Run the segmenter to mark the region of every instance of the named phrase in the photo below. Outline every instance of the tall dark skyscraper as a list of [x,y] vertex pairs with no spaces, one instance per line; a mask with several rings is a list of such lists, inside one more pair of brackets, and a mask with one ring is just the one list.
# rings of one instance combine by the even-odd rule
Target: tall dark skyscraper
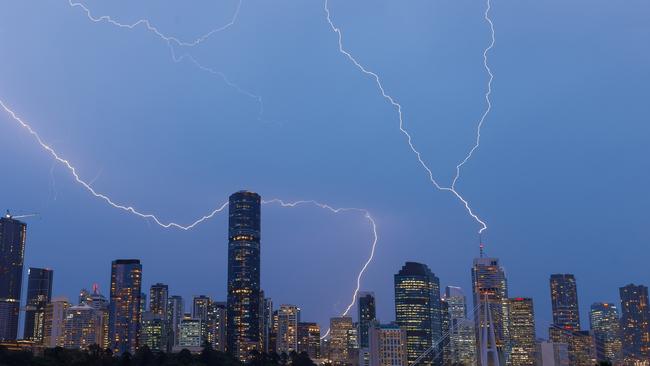
[[168,293],[168,285],[160,283],[156,283],[150,287],[149,298],[149,311],[156,316],[162,319],[168,319],[168,312],[167,310],[169,294]]
[[262,308],[260,304],[260,245],[261,197],[256,193],[245,191],[240,191],[231,195],[229,200],[228,261],[227,306],[227,349],[242,360],[247,358],[251,350],[261,350],[260,312]]
[[138,346],[140,332],[141,310],[141,297],[142,267],[139,260],[135,259],[120,259],[112,262],[109,315],[109,337],[114,354],[121,354],[128,351],[133,355]]
[[369,348],[369,328],[376,319],[376,306],[374,293],[370,292],[363,292],[359,294],[358,303],[358,317],[359,339],[359,348]]
[[44,316],[46,304],[50,302],[52,295],[52,291],[53,271],[49,269],[33,268],[29,268],[28,275],[27,304],[25,310],[24,337],[22,338],[33,341],[39,344],[43,342],[44,336]]
[[23,268],[26,234],[26,224],[14,219],[8,214],[4,217],[0,218],[0,341],[13,340],[17,339],[19,313],[21,296]]
[[622,347],[622,354],[632,361],[647,361],[650,357],[650,311],[648,307],[648,287],[641,285],[630,284],[619,289],[622,313],[620,326]]
[[[406,331],[407,343],[407,357],[410,364],[424,352],[428,350],[434,343],[441,343],[442,331],[442,319],[439,280],[426,265],[413,262],[407,262],[394,277],[395,296],[396,323]],[[421,361],[420,365],[441,365],[442,359],[440,353],[443,347],[439,347]]]
[[553,324],[558,327],[568,330],[580,330],[580,322],[577,290],[576,281],[574,275],[570,274],[553,274],[550,278],[550,284],[553,318]]

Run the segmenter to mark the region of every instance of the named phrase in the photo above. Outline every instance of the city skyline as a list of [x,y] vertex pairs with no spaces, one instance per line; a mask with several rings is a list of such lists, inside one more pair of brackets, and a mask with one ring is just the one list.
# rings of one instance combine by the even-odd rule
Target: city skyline
[[[92,185],[135,205],[186,222],[227,199],[227,194],[247,187],[269,198],[314,199],[340,207],[366,207],[378,221],[380,239],[375,259],[364,276],[361,290],[376,292],[378,319],[391,319],[392,274],[408,260],[426,264],[440,279],[440,286],[461,286],[470,298],[469,266],[478,253],[477,226],[452,197],[432,190],[396,130],[395,114],[379,99],[373,86],[336,51],[336,37],[329,30],[319,6],[283,2],[276,8],[243,6],[240,21],[232,30],[234,42],[221,44],[222,34],[195,55],[223,69],[229,77],[265,99],[261,118],[255,100],[232,91],[218,79],[208,79],[189,64],[171,62],[166,47],[143,30],[129,31],[91,22],[64,2],[36,12],[31,4],[11,3],[3,20],[8,58],[1,79],[7,88],[0,97],[35,124],[45,139],[72,160]],[[515,5],[494,3],[493,13],[498,39],[489,59],[495,70],[494,109],[485,126],[485,144],[466,168],[458,186],[490,225],[483,238],[487,256],[499,258],[507,273],[510,294],[534,299],[537,335],[547,336],[552,317],[547,276],[556,273],[573,273],[578,283],[581,328],[588,328],[591,303],[619,303],[618,289],[629,283],[648,285],[646,216],[648,179],[645,156],[647,125],[643,122],[646,87],[648,51],[638,45],[648,31],[641,16],[648,6],[634,1],[622,8],[599,3],[582,30],[571,26],[585,4]],[[108,209],[81,189],[60,166],[55,164],[4,115],[0,140],[8,157],[0,168],[16,178],[3,183],[0,204],[18,214],[36,212],[41,216],[24,219],[29,228],[24,268],[51,268],[55,270],[53,295],[75,299],[79,289],[98,283],[104,296],[109,296],[108,264],[117,258],[139,258],[145,269],[143,292],[159,281],[169,285],[171,293],[187,299],[200,294],[226,300],[225,215],[218,215],[193,232],[164,231],[150,222]],[[472,143],[476,121],[484,107],[485,76],[480,55],[490,40],[483,16],[485,3],[404,6],[402,18],[394,16],[396,8],[373,8],[367,18],[359,18],[366,8],[332,2],[332,12],[354,54],[380,71],[392,93],[404,104],[408,123],[435,175],[446,182],[453,178],[455,165]],[[361,213],[331,214],[309,206],[286,210],[269,206],[265,208],[265,237],[262,251],[265,295],[282,303],[301,305],[305,319],[324,325],[348,306],[359,269],[368,255],[373,235]],[[195,15],[193,10],[171,6],[150,14],[145,9],[99,8],[94,10],[124,19],[150,15],[169,33],[197,33],[232,13],[232,4],[206,6],[221,19]],[[560,68],[555,60],[524,55],[551,55],[558,49],[566,55]],[[603,85],[600,76],[614,69],[625,70]],[[418,42],[390,42],[396,48],[384,48],[380,40],[410,39]],[[606,31],[594,25],[606,21],[622,25]],[[571,42],[585,38],[598,41],[600,52],[589,44]],[[633,174],[623,193],[614,183]],[[606,262],[614,268],[606,274],[592,264]],[[305,34],[305,40],[295,40],[292,22]],[[22,304],[26,304],[27,274],[23,276]],[[568,6],[566,15],[552,12],[554,6]],[[307,83],[286,76],[308,74]],[[46,58],[52,63],[42,67],[32,62]],[[79,34],[104,41],[89,44]],[[391,31],[382,29],[384,22],[397,25]],[[280,49],[266,54],[264,44]],[[250,50],[240,51],[240,43],[251,44]],[[294,268],[286,268],[286,259],[293,259]],[[298,43],[286,50],[287,39]],[[244,140],[251,149],[238,149]],[[543,26],[558,22],[557,30]],[[57,32],[42,32],[51,25]]]

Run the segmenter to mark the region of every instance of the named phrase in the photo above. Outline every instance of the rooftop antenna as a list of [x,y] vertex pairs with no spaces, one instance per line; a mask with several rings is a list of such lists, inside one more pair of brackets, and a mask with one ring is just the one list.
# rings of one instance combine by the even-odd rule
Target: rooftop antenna
[[482,238],[482,233],[479,233],[479,244],[480,254],[480,258],[483,258],[484,256],[484,246]]

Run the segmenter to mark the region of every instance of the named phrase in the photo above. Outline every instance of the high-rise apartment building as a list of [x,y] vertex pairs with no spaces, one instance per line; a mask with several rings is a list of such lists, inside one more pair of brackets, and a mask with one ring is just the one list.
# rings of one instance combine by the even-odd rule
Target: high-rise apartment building
[[128,351],[133,355],[138,347],[140,335],[141,305],[142,266],[139,260],[135,259],[119,259],[112,262],[111,273],[111,283],[109,313],[109,337],[114,354],[121,354]]
[[44,346],[48,348],[60,347],[64,347],[65,335],[65,323],[66,311],[71,305],[67,298],[61,297],[59,298],[53,298],[46,306],[44,316]]
[[168,319],[168,306],[169,296],[168,285],[160,283],[156,283],[150,287],[149,296],[149,310],[153,316],[157,316],[163,319]]
[[0,218],[0,321],[0,341],[12,341],[17,339],[18,333],[18,324],[20,307],[22,284],[23,268],[26,234],[26,224],[13,218],[8,212],[5,216]]
[[27,304],[25,310],[24,339],[33,341],[38,344],[42,343],[44,339],[44,315],[46,305],[51,301],[52,291],[53,271],[49,269],[35,268],[29,268],[28,275]]
[[413,362],[423,353],[432,347],[436,348],[420,361],[422,365],[441,365],[442,318],[439,280],[425,264],[412,262],[407,262],[394,277],[396,324],[406,331],[407,339],[408,361]]
[[260,305],[260,245],[261,197],[256,193],[245,191],[241,191],[231,195],[229,200],[228,261],[227,310],[227,350],[243,361],[247,359],[251,350],[261,350],[260,310],[263,309]]
[[300,309],[294,305],[282,304],[278,310],[277,323],[276,351],[278,354],[296,352],[298,351],[298,325],[300,322]]
[[177,295],[169,296],[168,305],[168,319],[170,323],[170,340],[171,345],[178,345],[179,330],[179,326],[184,316],[185,311],[184,306],[184,301],[182,297]]
[[95,344],[100,345],[103,341],[102,314],[94,308],[86,303],[69,307],[65,312],[63,344],[65,348],[76,349],[86,349],[90,346]]
[[445,290],[445,300],[447,304],[450,321],[449,330],[449,363],[453,365],[476,365],[476,337],[474,329],[474,322],[467,317],[467,299],[461,287],[447,286]]
[[509,320],[508,327],[510,339],[509,351],[510,359],[509,365],[514,366],[536,366],[536,340],[533,303],[531,298],[522,298],[518,297],[509,299]]
[[208,313],[207,325],[208,329],[208,340],[214,349],[218,351],[225,352],[226,348],[226,329],[227,325],[226,318],[227,311],[225,302],[212,301],[210,305]]
[[328,357],[334,366],[353,365],[357,362],[356,331],[351,317],[343,316],[345,317],[336,317],[330,319],[330,336],[328,346]]

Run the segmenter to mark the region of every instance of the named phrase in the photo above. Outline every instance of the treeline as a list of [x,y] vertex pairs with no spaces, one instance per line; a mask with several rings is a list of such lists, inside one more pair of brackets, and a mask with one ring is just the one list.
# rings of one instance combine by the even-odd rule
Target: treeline
[[65,349],[60,347],[45,349],[42,355],[35,355],[30,351],[11,351],[0,347],[0,366],[284,366],[288,365],[295,366],[316,366],[306,353],[297,354],[293,352],[289,355],[284,353],[280,355],[273,353],[269,354],[255,352],[251,353],[251,361],[244,364],[228,353],[216,351],[209,346],[204,347],[200,354],[193,354],[185,349],[177,353],[152,352],[147,346],[141,347],[135,354],[125,353],[121,355],[115,355],[109,350],[104,350],[97,346],[92,346],[87,350]]

